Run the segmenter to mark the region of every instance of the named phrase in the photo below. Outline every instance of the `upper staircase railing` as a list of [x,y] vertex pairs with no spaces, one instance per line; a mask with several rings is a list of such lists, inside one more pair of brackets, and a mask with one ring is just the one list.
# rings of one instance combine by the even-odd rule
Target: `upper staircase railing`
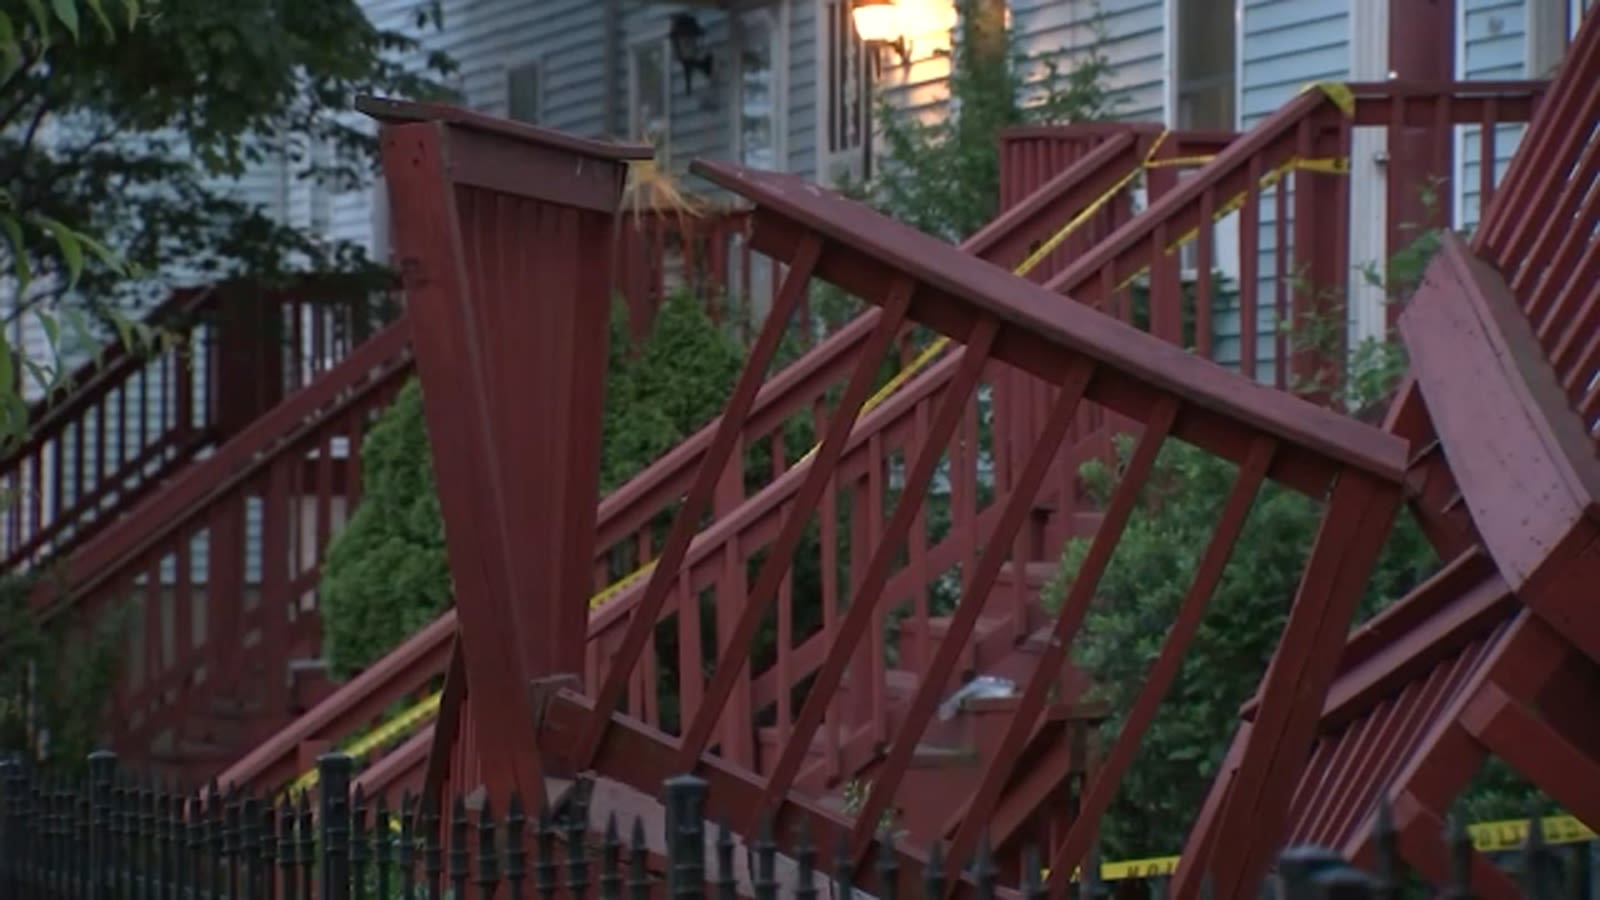
[[184,757],[186,719],[208,713],[219,698],[234,701],[280,722],[289,713],[289,659],[318,659],[321,633],[314,612],[322,549],[358,499],[360,435],[403,382],[408,369],[407,322],[403,316],[207,456],[176,473],[162,488],[83,545],[34,588],[35,611],[46,619],[70,609],[82,621],[96,624],[117,621],[126,637],[125,675],[116,681],[110,714],[118,751],[136,759]]
[[[1128,321],[1139,319],[1134,286],[1148,289],[1148,320],[1153,331],[1264,382],[1328,403],[1344,404],[1354,398],[1337,387],[1386,376],[1382,362],[1352,373],[1349,363],[1358,353],[1350,333],[1387,340],[1408,286],[1393,263],[1410,256],[1412,264],[1427,249],[1427,230],[1471,221],[1454,207],[1493,203],[1500,166],[1477,163],[1508,158],[1520,125],[1529,121],[1548,83],[1531,81],[1423,83],[1392,81],[1310,86],[1143,213],[1053,275],[1048,287]],[[1389,156],[1383,191],[1390,216],[1382,229],[1357,222],[1350,162],[1356,138],[1364,133],[1384,134],[1398,150],[1397,134],[1412,138],[1410,154]],[[1464,523],[1447,469],[1416,467],[1409,505],[1445,559],[1461,552]],[[1424,416],[1402,406],[1396,431],[1424,455],[1439,453]],[[1073,426],[1081,441],[1108,455],[1113,433],[1131,430],[1126,422],[1084,420]],[[1378,236],[1365,256],[1353,253],[1353,227]],[[1458,182],[1449,161],[1459,148],[1468,151]],[[1407,220],[1394,211],[1422,206],[1422,215]],[[1369,201],[1359,214],[1377,216]],[[1370,363],[1384,354],[1362,352]]]
[[8,502],[0,513],[0,565],[12,572],[72,551],[177,471],[282,396],[303,387],[379,326],[384,311],[364,302],[369,294],[308,278],[284,290],[261,292],[238,283],[177,291],[144,318],[161,339],[150,353],[112,340],[66,379],[66,394],[33,403],[26,438],[0,460],[0,489]]

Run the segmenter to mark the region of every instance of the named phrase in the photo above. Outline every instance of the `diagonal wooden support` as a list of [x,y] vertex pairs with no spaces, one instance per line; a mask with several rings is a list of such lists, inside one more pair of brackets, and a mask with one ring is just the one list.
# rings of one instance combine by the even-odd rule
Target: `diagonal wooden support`
[[542,796],[543,779],[532,722],[508,711],[526,709],[526,686],[532,676],[582,672],[595,511],[612,231],[629,160],[649,158],[649,148],[600,144],[447,107],[363,98],[357,108],[381,121],[382,162],[392,204],[395,243],[404,279],[457,605],[462,662],[477,758],[458,768],[454,789],[465,792],[482,783],[498,804],[514,789],[532,804]]
[[1492,683],[1481,686],[1462,713],[1463,728],[1491,752],[1505,760],[1551,797],[1562,797],[1569,812],[1586,823],[1600,823],[1600,763],[1534,710],[1514,698],[1498,685]]
[[[1198,863],[1179,870],[1174,893],[1182,898],[1198,895],[1201,875],[1211,875],[1221,896],[1238,896],[1264,873],[1279,844],[1290,797],[1314,742],[1319,706],[1333,680],[1343,640],[1326,637],[1346,631],[1398,508],[1398,492],[1386,491],[1370,480],[1352,476],[1336,484],[1279,644],[1263,682],[1261,709],[1235,771],[1212,786],[1212,794],[1227,789],[1214,821],[1192,832],[1183,854]],[[1212,834],[1221,836],[1207,845]]]

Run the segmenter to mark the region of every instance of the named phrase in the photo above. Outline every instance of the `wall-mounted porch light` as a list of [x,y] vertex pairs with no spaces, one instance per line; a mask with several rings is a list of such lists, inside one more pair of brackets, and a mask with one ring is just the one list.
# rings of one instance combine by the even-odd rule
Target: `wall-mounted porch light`
[[684,70],[686,95],[692,93],[692,74],[698,68],[709,80],[713,70],[713,54],[705,46],[705,31],[692,14],[678,13],[672,17],[668,36],[674,57]]
[[852,11],[852,21],[858,37],[874,49],[888,47],[896,51],[902,65],[909,64],[909,49],[906,39],[902,11],[895,0],[853,0]]

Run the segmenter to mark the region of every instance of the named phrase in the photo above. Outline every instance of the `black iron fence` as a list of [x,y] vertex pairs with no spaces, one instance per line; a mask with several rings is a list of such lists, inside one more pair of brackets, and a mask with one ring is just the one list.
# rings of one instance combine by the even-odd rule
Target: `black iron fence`
[[[0,899],[115,898],[294,900],[506,900],[570,898],[708,900],[846,898],[855,894],[850,873],[819,874],[811,841],[798,835],[790,856],[780,852],[768,832],[746,847],[724,828],[709,833],[703,816],[704,782],[685,775],[664,784],[665,821],[652,825],[636,819],[626,829],[613,818],[596,830],[582,790],[574,791],[560,810],[525,811],[515,799],[501,817],[486,806],[472,811],[459,795],[446,811],[404,800],[396,810],[351,791],[352,759],[333,753],[319,760],[321,790],[315,806],[306,794],[274,802],[214,790],[187,797],[123,775],[111,753],[91,755],[87,779],[69,780],[38,774],[21,762],[0,762]],[[1261,896],[1298,900],[1326,898],[1472,897],[1465,883],[1473,848],[1463,828],[1448,834],[1455,882],[1430,891],[1401,872],[1387,815],[1377,818],[1378,873],[1359,872],[1330,851],[1297,847],[1284,852]],[[1575,896],[1542,838],[1537,817],[1516,866],[1526,896],[1542,900]],[[1044,900],[1038,865],[1025,865],[1023,885],[999,886],[988,852],[982,849],[967,868],[981,899]],[[1093,859],[1084,878],[1071,884],[1071,897],[1112,897]],[[876,863],[875,884],[900,884],[896,858],[888,853]],[[921,891],[927,899],[944,895],[936,849]],[[1116,896],[1161,896],[1164,883],[1118,884]],[[648,828],[662,828],[653,854]]]

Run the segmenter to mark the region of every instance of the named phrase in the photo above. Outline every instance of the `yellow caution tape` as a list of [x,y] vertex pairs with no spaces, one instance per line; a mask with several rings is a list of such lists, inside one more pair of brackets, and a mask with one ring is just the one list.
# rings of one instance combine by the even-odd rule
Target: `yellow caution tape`
[[1145,170],[1151,166],[1155,156],[1169,132],[1164,129],[1151,146],[1140,166],[1134,169],[1116,182],[1069,221],[1067,225],[1030,255],[1016,270],[1019,275],[1028,273],[1041,262],[1063,242],[1074,231],[1081,227]]
[[[1275,185],[1293,171],[1307,171],[1325,174],[1343,175],[1349,173],[1349,159],[1344,157],[1316,158],[1295,157],[1268,171],[1259,179],[1258,190],[1265,190]],[[1210,220],[1215,223],[1242,209],[1250,194],[1249,188],[1231,197],[1214,210]],[[1201,228],[1197,226],[1181,235],[1162,250],[1165,255],[1171,255],[1184,245],[1198,238]],[[1150,270],[1148,265],[1133,272],[1116,286],[1116,290],[1123,290]]]
[[1311,90],[1319,90],[1324,93],[1347,118],[1353,118],[1356,111],[1356,100],[1352,90],[1344,82],[1322,81],[1304,85],[1298,93],[1305,93]]
[[[1528,832],[1528,819],[1515,819],[1480,823],[1467,827],[1475,849],[1481,852],[1497,852],[1519,849],[1526,843]],[[1587,842],[1596,839],[1596,833],[1572,815],[1548,816],[1540,820],[1545,844],[1570,844]]]
[[[436,712],[442,699],[442,692],[435,692],[368,733],[350,743],[340,751],[354,758],[363,758],[380,746],[408,732],[416,725]],[[319,771],[313,767],[294,780],[285,790],[284,796],[303,791],[315,786],[319,780]]]
[[[1514,819],[1479,823],[1466,827],[1476,851],[1484,853],[1515,851],[1520,849],[1527,843],[1528,819]],[[1176,855],[1103,863],[1101,867],[1101,880],[1106,882],[1140,878],[1171,877],[1176,871],[1180,858]],[[1572,815],[1544,817],[1541,821],[1544,843],[1551,845],[1566,845],[1596,840],[1596,833]],[[1049,868],[1043,868],[1040,876],[1048,880]]]

